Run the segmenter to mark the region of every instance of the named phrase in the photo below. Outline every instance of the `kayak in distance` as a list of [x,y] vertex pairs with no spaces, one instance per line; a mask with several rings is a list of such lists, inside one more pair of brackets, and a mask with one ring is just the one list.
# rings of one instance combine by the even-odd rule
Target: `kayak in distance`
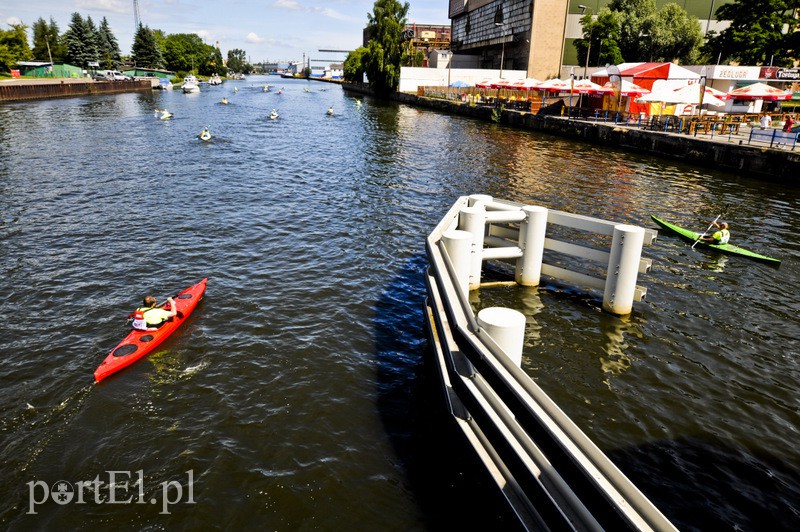
[[724,244],[716,244],[700,240],[702,234],[686,229],[663,220],[651,214],[652,220],[661,227],[676,234],[686,240],[701,246],[718,251],[723,253],[745,257],[754,260],[776,266],[780,266],[781,260],[756,253],[728,243]]
[[[189,316],[202,298],[206,288],[207,278],[205,278],[198,283],[187,288],[174,297],[174,301],[177,308],[177,314],[155,330],[132,330],[111,352],[94,372],[94,380],[98,382],[132,364],[150,353],[176,330]],[[165,308],[167,303],[160,307]]]

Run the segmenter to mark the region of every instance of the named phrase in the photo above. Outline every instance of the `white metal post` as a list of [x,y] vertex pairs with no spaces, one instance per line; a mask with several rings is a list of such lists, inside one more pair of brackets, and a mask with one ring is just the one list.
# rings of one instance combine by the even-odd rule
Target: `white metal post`
[[522,354],[525,332],[525,315],[518,311],[502,307],[492,307],[479,310],[476,321],[517,366],[521,365]]
[[472,207],[462,207],[459,213],[459,218],[458,229],[471,233],[472,239],[469,275],[469,290],[479,289],[480,284],[485,226],[485,207],[483,201],[477,201]]
[[525,206],[521,209],[527,216],[520,224],[518,244],[523,253],[521,258],[516,260],[515,281],[522,286],[539,286],[540,280],[548,213],[547,208],[535,206]]
[[613,235],[603,299],[603,309],[611,313],[619,315],[625,315],[631,313],[633,303],[642,248],[644,240],[644,228],[621,224],[614,227]]
[[457,286],[465,296],[468,296],[469,286],[470,257],[472,241],[472,236],[469,232],[460,230],[450,230],[442,233],[442,241],[446,249],[454,268],[457,278],[455,281]]

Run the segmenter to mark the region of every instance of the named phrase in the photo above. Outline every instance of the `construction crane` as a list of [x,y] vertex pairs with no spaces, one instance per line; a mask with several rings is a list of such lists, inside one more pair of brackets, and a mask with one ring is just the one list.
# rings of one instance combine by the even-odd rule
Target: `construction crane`
[[133,6],[135,25],[135,33],[138,32],[140,24],[140,18],[139,5],[138,0],[133,0]]

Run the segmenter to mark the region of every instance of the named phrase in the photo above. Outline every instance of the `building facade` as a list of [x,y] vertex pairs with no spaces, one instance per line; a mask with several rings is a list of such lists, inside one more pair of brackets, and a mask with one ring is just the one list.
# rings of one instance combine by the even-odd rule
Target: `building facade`
[[[562,65],[578,65],[577,51],[572,43],[583,36],[580,20],[585,14],[594,15],[610,4],[612,0],[449,0],[449,16],[452,28],[451,49],[457,55],[477,55],[477,63],[482,69],[527,70],[529,78],[546,79],[559,76]],[[714,13],[721,6],[734,0],[655,0],[658,9],[669,3],[675,3],[686,10],[688,14],[697,18],[704,36],[712,32],[718,32],[727,27],[727,23],[718,23],[714,18]]]

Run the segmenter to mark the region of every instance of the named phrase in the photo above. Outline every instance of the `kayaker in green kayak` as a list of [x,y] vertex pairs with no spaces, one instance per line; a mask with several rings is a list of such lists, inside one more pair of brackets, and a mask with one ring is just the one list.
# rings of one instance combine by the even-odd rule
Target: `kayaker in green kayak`
[[177,315],[177,308],[174,301],[170,296],[167,300],[170,309],[156,308],[157,301],[153,295],[147,295],[143,301],[143,307],[138,307],[134,313],[133,328],[139,330],[155,330],[171,318]]
[[719,229],[711,235],[706,237],[705,233],[701,238],[704,242],[715,244],[727,244],[730,238],[730,234],[727,222],[717,223],[715,220],[712,225]]

